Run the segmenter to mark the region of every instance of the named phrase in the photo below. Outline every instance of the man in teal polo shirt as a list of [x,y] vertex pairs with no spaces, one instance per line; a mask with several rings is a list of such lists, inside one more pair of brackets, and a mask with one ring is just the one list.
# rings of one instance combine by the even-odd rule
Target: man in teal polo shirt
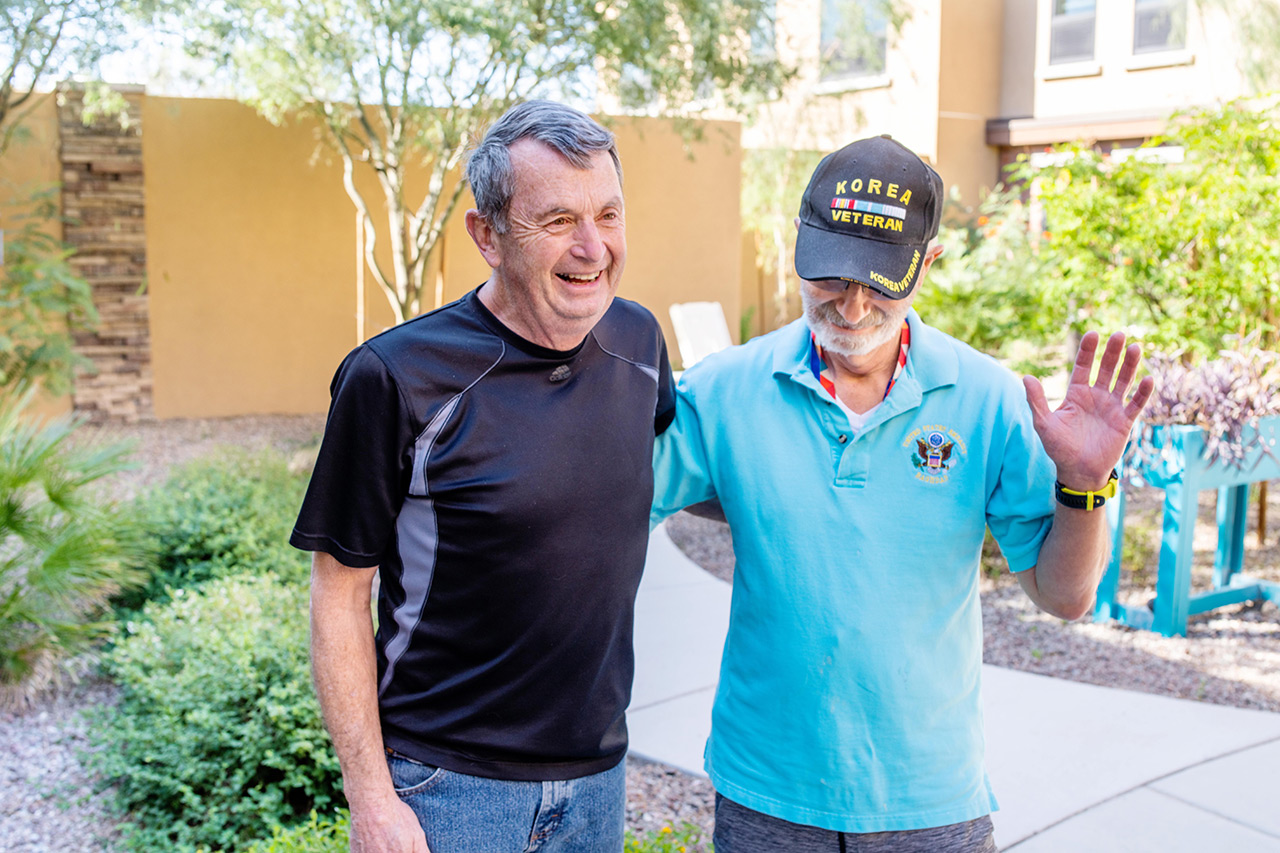
[[977,582],[984,530],[989,527],[1027,594],[1044,610],[1070,620],[1088,613],[1110,545],[1104,512],[1094,510],[1113,492],[1114,467],[1153,383],[1147,377],[1126,402],[1141,350],[1115,334],[1105,344],[1096,381],[1089,381],[1100,338],[1093,331],[1084,336],[1064,403],[1052,413],[1035,378],[1018,379],[995,361],[925,324],[910,306],[940,248],[936,244],[944,188],[936,172],[896,141],[880,136],[856,142],[826,157],[815,171],[801,203],[796,251],[805,317],[782,329],[702,361],[681,378],[675,424],[658,439],[654,523],[687,505],[718,499],[729,523],[737,557],[729,627],[705,760],[717,793],[716,853],[995,850],[989,814],[997,806],[983,769],[984,745],[980,699],[981,619]]

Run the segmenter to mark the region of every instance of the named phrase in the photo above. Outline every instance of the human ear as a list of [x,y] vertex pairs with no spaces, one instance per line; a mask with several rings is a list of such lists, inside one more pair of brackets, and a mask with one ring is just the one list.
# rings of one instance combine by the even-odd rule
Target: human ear
[[489,219],[474,209],[469,209],[465,215],[465,225],[467,230],[485,261],[493,269],[497,269],[501,264],[501,250],[497,239],[498,235]]

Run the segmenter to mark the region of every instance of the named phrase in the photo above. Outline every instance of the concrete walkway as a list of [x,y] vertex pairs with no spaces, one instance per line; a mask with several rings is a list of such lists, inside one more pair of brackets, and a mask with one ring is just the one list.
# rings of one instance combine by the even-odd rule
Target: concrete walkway
[[[988,666],[984,668],[984,699],[988,746],[987,768],[1002,809],[993,816],[1000,849],[1020,853],[1106,853],[1124,851],[1160,853],[1280,853],[1280,714],[1244,710],[1087,685]],[[728,623],[730,587],[703,571],[679,552],[661,527],[651,537],[647,566],[637,602],[636,639],[637,673],[629,718],[632,752],[700,775],[720,654]]]

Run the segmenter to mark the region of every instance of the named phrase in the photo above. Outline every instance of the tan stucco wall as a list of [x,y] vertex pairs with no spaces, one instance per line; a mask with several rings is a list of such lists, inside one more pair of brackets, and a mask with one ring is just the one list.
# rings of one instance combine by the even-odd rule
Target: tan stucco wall
[[665,121],[619,118],[610,128],[616,133],[624,170],[624,191],[627,209],[628,261],[620,295],[638,301],[653,311],[662,324],[673,359],[679,357],[667,309],[673,302],[720,301],[733,338],[737,339],[742,306],[740,294],[741,268],[740,188],[741,176],[740,126],[733,122],[708,123],[701,139],[686,152],[679,134]]
[[[7,207],[10,202],[28,195],[33,189],[53,187],[60,179],[60,163],[58,153],[58,135],[56,109],[52,95],[46,93],[32,96],[36,99],[31,111],[23,118],[10,146],[0,157],[0,198]],[[0,212],[0,222],[7,228],[12,224],[5,210]],[[19,109],[26,110],[30,103]]]
[[1036,52],[1037,14],[1042,0],[1004,0],[1000,40],[1001,74],[999,109],[989,118],[1030,116],[1034,114],[1035,106]]
[[148,97],[144,103],[144,163],[155,414],[160,418],[248,413],[300,413],[320,410],[317,388],[325,388],[338,358],[354,344],[353,270],[354,216],[341,188],[339,169],[325,158],[312,161],[316,145],[312,127],[274,128],[245,106],[226,101]]
[[[31,196],[34,191],[55,187],[61,179],[56,108],[52,94],[41,93],[20,110],[32,109],[23,118],[10,146],[0,157],[0,227],[8,231],[16,226],[13,214],[18,211],[12,205]],[[30,411],[38,416],[51,417],[70,413],[70,396],[57,397],[41,394],[34,399]],[[55,221],[49,224],[48,233],[60,240],[63,235],[61,224]],[[56,193],[53,198],[61,211],[60,198]]]
[[984,191],[994,186],[998,171],[998,152],[985,143],[986,121],[999,106],[1001,59],[999,51],[980,47],[998,44],[1003,21],[1001,0],[945,0],[942,4],[936,167],[949,188],[954,186],[968,204],[976,204]]
[[[148,260],[156,414],[160,418],[324,411],[330,378],[341,358],[355,343],[355,213],[342,188],[339,163],[318,144],[314,128],[304,124],[275,128],[248,108],[231,101],[147,98],[144,109]],[[665,124],[645,120],[642,131],[629,120],[615,124],[626,177],[629,256],[621,294],[654,310],[669,335],[669,302],[718,298],[733,326],[740,311],[739,154],[737,124],[715,123],[688,159],[676,134]],[[488,270],[466,234],[459,211],[447,230],[443,255],[446,302],[483,282]],[[391,312],[371,276],[366,276],[367,335],[390,324]],[[378,197],[372,177],[361,181],[371,200]]]

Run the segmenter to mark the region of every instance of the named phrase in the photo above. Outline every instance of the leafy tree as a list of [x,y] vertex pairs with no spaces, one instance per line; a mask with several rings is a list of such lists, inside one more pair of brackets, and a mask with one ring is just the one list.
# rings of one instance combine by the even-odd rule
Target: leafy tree
[[813,171],[823,156],[820,152],[775,148],[746,150],[743,161],[742,200],[743,229],[755,232],[757,244],[757,267],[771,281],[772,316],[764,319],[764,329],[779,328],[793,318],[794,304],[799,285],[794,269],[795,230],[792,223],[799,207],[799,201]]
[[[1127,158],[1104,157],[1079,145],[1064,147],[1062,164],[1038,171],[1024,164],[1019,176],[1033,180],[1046,223],[1043,237],[1045,304],[1068,307],[1070,327],[1125,325],[1157,348],[1207,354],[1218,352],[1229,336],[1258,330],[1266,344],[1275,345],[1280,324],[1280,207],[1280,130],[1275,102],[1239,102],[1175,115],[1166,134],[1147,143]],[[1181,146],[1182,162],[1167,162],[1160,149],[1169,143]]]
[[[212,6],[187,0],[139,0],[155,20],[175,25],[195,55],[216,60],[233,69],[246,101],[275,123],[291,116],[312,116],[343,164],[343,184],[363,224],[365,260],[400,322],[418,313],[431,256],[464,188],[450,180],[466,149],[493,119],[517,101],[540,95],[586,98],[605,80],[624,104],[677,115],[773,86],[782,76],[776,59],[751,47],[767,23],[767,0],[409,0],[229,0]],[[376,175],[388,224],[390,269],[379,259],[375,204],[356,184],[357,170],[368,167]],[[425,188],[416,188],[410,177],[419,166],[426,166]]]
[[1280,0],[1196,0],[1196,4],[1202,12],[1217,11],[1239,24],[1235,29],[1237,60],[1246,80],[1255,92],[1266,92],[1280,87],[1280,56],[1275,48],[1280,41]]
[[1045,262],[1028,230],[1029,212],[1017,189],[996,188],[974,209],[964,209],[955,193],[947,202],[938,239],[944,248],[915,304],[929,323],[984,352],[1016,363],[1017,370],[1041,374],[1061,363],[1051,357],[1043,345],[1058,336],[1066,318],[1065,308],[1046,299],[1042,285]]
[[62,75],[88,73],[101,57],[114,49],[120,26],[116,3],[106,0],[0,0],[0,129],[0,155],[6,150],[21,126],[21,120],[37,100],[37,92],[52,79]]
[[[8,396],[37,382],[53,393],[67,392],[73,367],[89,365],[74,352],[71,328],[92,326],[98,320],[88,285],[66,263],[73,251],[54,236],[59,215],[54,189],[17,189],[4,211],[7,222],[0,268],[0,392]],[[23,130],[23,121],[54,79],[67,75],[91,75],[99,59],[116,49],[122,26],[116,3],[106,0],[0,0],[0,156],[4,155]],[[121,113],[122,102],[104,86],[90,84],[86,90],[86,121],[104,113]]]
[[3,265],[0,269],[0,394],[8,397],[31,385],[39,384],[53,394],[68,392],[73,368],[89,363],[75,352],[68,323],[83,327],[98,320],[89,285],[75,274],[66,261],[72,251],[48,233],[49,224],[58,216],[52,191],[38,193],[12,218],[18,225],[5,233]]

